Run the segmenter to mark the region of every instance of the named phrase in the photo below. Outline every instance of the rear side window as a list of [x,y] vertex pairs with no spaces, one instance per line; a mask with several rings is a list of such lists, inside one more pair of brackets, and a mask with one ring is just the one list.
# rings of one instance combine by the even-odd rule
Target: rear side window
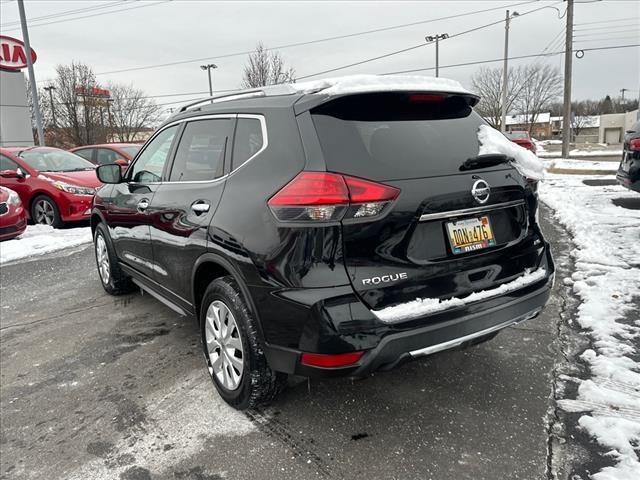
[[239,117],[237,121],[234,143],[232,169],[234,170],[258,153],[262,149],[264,142],[261,123],[260,120],[253,118],[245,118]]
[[16,163],[7,157],[3,155],[0,155],[0,170],[4,171],[5,170],[10,170],[14,171],[17,170],[18,166]]
[[233,132],[234,118],[212,119],[194,121],[187,123],[179,143],[169,181],[201,181],[212,180],[222,175],[224,164],[225,153],[229,145],[230,139]]
[[115,163],[116,160],[120,158],[120,156],[114,150],[101,148],[97,150],[97,164],[99,165],[110,164]]
[[478,155],[479,145],[477,137],[478,127],[486,122],[468,106],[468,99],[461,96],[452,96],[444,99],[437,95],[398,93],[364,94],[342,97],[322,105],[311,112],[328,170],[378,180],[406,179],[459,173],[461,164],[467,159]]
[[84,150],[79,150],[72,152],[74,153],[89,161],[93,161],[92,160],[93,149],[82,149]]

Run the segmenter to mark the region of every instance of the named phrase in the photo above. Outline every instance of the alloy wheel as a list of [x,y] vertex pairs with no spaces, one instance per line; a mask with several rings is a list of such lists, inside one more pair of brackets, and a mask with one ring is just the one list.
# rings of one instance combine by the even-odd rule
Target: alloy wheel
[[35,218],[35,222],[39,224],[50,225],[54,224],[55,217],[55,213],[53,205],[48,201],[43,199],[37,201],[34,207]]
[[102,281],[106,286],[109,282],[110,276],[110,269],[108,253],[106,243],[103,236],[99,233],[96,237],[96,243],[95,247],[96,251],[96,256],[99,272]]
[[239,329],[233,314],[223,302],[216,300],[211,303],[207,309],[205,321],[205,340],[210,363],[209,370],[227,390],[236,390],[242,379],[244,364],[244,354]]

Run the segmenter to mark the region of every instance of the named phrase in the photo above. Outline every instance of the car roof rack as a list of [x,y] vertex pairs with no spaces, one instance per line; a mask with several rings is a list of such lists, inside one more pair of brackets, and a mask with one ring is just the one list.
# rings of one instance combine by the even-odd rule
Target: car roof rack
[[217,103],[239,99],[260,97],[284,95],[299,93],[294,87],[288,84],[281,84],[279,85],[268,86],[252,89],[238,90],[233,92],[206,97],[187,104],[180,107],[178,113],[184,112],[191,108],[204,103]]

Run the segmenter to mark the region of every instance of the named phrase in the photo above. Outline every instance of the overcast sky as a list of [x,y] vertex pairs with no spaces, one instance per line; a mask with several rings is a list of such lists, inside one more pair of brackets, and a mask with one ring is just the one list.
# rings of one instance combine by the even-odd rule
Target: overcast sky
[[[247,55],[221,56],[251,50],[261,40],[268,48],[417,22],[424,23],[374,33],[280,49],[282,56],[300,77],[420,44],[426,35],[445,32],[451,35],[503,19],[508,6],[522,14],[546,6],[558,8],[547,8],[513,19],[510,31],[510,57],[564,50],[563,34],[566,1],[500,1],[344,2],[217,2],[205,0],[123,0],[85,1],[25,0],[25,6],[28,19],[78,10],[83,11],[31,22],[30,35],[32,46],[39,56],[35,68],[37,81],[44,82],[53,76],[55,66],[77,60],[92,66],[101,84],[112,82],[130,83],[152,95],[160,95],[156,100],[161,104],[194,98],[208,89],[206,75],[198,66],[203,63],[216,63],[219,68],[214,71],[214,90],[238,88]],[[612,50],[586,51],[583,59],[574,59],[573,99],[619,96],[621,88],[627,88],[626,98],[637,97],[640,86],[640,47]],[[619,45],[640,44],[640,0],[576,0],[575,12],[576,38],[575,48],[589,48]],[[504,45],[504,22],[440,42],[440,76],[456,79],[470,88],[470,78],[480,65],[445,68],[449,65],[502,58]],[[324,75],[331,76],[359,73],[382,73],[433,67],[435,54],[433,44],[403,53]],[[1,34],[21,38],[17,2],[13,0],[0,0]],[[541,61],[563,68],[563,55],[541,58],[513,60],[510,65]],[[108,72],[195,59],[211,58],[177,65],[116,73]],[[437,19],[491,8],[495,10],[442,20]],[[183,98],[163,95],[187,93]],[[433,75],[433,71],[424,71],[417,74]],[[486,64],[498,68],[500,62]]]

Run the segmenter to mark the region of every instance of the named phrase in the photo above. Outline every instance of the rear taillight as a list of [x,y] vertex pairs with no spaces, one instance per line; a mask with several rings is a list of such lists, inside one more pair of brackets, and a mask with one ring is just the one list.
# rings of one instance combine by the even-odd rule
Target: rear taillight
[[339,174],[324,172],[301,172],[270,199],[268,205],[278,220],[286,222],[320,222],[346,220],[367,219],[383,214],[401,191],[397,188],[371,181]]
[[635,151],[640,151],[640,138],[635,138],[637,139],[632,139],[629,144],[630,146],[630,150]]

